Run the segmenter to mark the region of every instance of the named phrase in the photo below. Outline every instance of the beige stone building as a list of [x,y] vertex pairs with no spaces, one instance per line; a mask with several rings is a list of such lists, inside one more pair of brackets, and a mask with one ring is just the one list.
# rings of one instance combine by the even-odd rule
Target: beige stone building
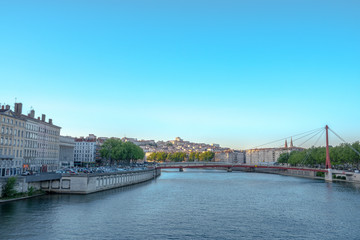
[[33,110],[27,115],[22,114],[22,103],[15,103],[14,111],[11,110],[9,105],[1,106],[0,113],[1,118],[0,123],[0,176],[9,176],[19,174],[24,171],[43,172],[54,171],[59,168],[59,142],[60,130],[61,128],[53,124],[52,119],[46,122],[44,113],[41,118],[35,118],[35,111]]
[[284,147],[278,148],[268,148],[250,149],[245,151],[246,155],[245,153],[246,164],[254,164],[273,163],[277,162],[278,159],[282,153],[289,153],[293,151],[300,151],[305,150],[302,148],[293,146],[292,140],[291,139],[290,147],[288,147],[287,142],[286,140],[285,143]]
[[[42,114],[42,117],[35,117],[35,111],[32,109],[28,115],[21,114],[21,110],[20,112],[21,116],[26,120],[26,130],[24,152],[25,152],[24,159],[26,170],[37,172],[45,172],[54,171],[59,168],[59,149],[60,151],[59,142],[60,133],[61,127],[54,125],[52,119],[49,119],[47,123],[45,114]],[[22,104],[20,103],[15,104],[15,109],[18,105]]]
[[216,152],[215,155],[215,162],[221,162],[234,163],[240,164],[245,163],[245,152],[241,151],[231,150],[226,150],[228,151]]
[[23,169],[24,142],[25,130],[25,126],[26,122],[24,118],[21,117],[21,106],[17,106],[17,108],[15,108],[15,112],[11,110],[9,105],[1,106],[0,113],[0,172],[0,176],[11,176],[16,175],[21,173]]
[[53,125],[51,118],[47,123],[45,118],[45,114],[42,114],[41,121],[39,118],[38,121],[39,130],[38,137],[38,158],[42,167],[41,171],[45,172],[58,170],[59,166],[59,154],[60,146],[59,148],[60,127]]
[[36,171],[40,171],[41,166],[37,159],[38,151],[38,139],[39,127],[37,122],[34,118],[35,112],[36,111],[32,110],[31,111],[27,118],[24,119],[28,120],[26,122],[25,147],[24,145],[24,165],[26,168],[26,170]]

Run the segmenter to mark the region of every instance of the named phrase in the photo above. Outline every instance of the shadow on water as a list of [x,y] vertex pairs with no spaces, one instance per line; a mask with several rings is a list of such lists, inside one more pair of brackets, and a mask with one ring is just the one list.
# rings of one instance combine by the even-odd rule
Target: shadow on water
[[336,188],[337,191],[341,192],[345,192],[360,193],[360,183],[344,182],[332,182],[334,183],[329,183],[332,187]]

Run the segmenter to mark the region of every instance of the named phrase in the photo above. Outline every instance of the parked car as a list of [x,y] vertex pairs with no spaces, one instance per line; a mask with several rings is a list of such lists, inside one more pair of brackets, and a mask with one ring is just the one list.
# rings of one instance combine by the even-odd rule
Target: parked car
[[23,176],[31,175],[30,172],[26,171],[21,174]]

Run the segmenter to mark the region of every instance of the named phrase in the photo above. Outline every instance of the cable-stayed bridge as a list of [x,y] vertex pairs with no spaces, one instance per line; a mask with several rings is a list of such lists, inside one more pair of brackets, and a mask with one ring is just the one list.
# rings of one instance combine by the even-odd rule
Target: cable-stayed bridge
[[[174,162],[158,164],[157,168],[162,169],[169,169],[178,168],[181,172],[185,168],[220,168],[227,169],[227,171],[231,171],[234,169],[238,169],[248,171],[253,171],[256,169],[261,169],[269,171],[286,171],[299,173],[304,172],[300,175],[309,175],[308,173],[313,174],[310,176],[316,176],[317,171],[325,173],[325,179],[328,181],[332,181],[333,174],[351,174],[341,170],[335,170],[331,168],[331,158],[329,148],[329,131],[332,133],[357,154],[360,156],[360,153],[335,132],[326,125],[325,127],[315,129],[291,136],[291,137],[284,138],[273,141],[254,147],[256,149],[285,140],[284,150],[288,148],[287,143],[287,139],[291,138],[290,147],[290,151],[293,146],[293,142],[301,142],[296,146],[301,146],[315,140],[314,144],[311,146],[316,146],[319,142],[325,133],[325,137],[326,155],[323,168],[298,167],[288,166],[281,166],[277,164],[254,163],[250,163],[245,160],[245,163],[212,162]],[[310,157],[311,150],[305,154],[303,161],[304,163]]]

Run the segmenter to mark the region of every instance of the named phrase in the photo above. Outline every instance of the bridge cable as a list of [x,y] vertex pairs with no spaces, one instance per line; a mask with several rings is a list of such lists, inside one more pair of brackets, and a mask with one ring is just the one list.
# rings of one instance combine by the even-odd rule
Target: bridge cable
[[322,128],[319,128],[315,129],[308,131],[298,134],[294,135],[288,137],[273,141],[260,145],[256,146],[251,149],[254,149],[259,148],[259,147],[267,145],[281,141],[285,140],[291,137],[294,137],[309,133],[312,134],[312,133],[321,129],[324,129]]
[[[301,160],[301,164],[304,165],[304,164],[308,159],[310,157],[311,153],[313,150],[313,148],[311,148],[309,149],[311,150],[306,152],[306,156]],[[325,131],[325,129],[321,129],[323,130],[319,132],[304,142],[304,143],[308,141],[317,135],[320,134],[318,138],[313,146],[317,144],[317,142],[318,142]]]
[[320,132],[324,130],[325,129],[321,129],[321,130],[317,132],[308,139],[298,146],[301,146],[307,142],[320,133],[322,133]]
[[341,140],[355,152],[360,156],[360,153],[354,148],[353,148],[351,144],[347,142],[341,137],[331,129],[329,127],[329,130],[333,133]]
[[[307,154],[301,162],[304,166],[305,161],[306,162],[307,161],[311,154],[313,150],[313,148],[310,148],[310,150],[306,152]],[[321,133],[313,146],[317,146],[316,145],[323,135],[325,131],[325,129],[323,129],[323,131]]]
[[[321,128],[316,131],[314,131],[303,136],[295,139],[293,139],[293,143],[294,142],[301,139],[313,134],[314,133],[319,132],[324,129],[322,128]],[[300,146],[302,145],[301,143]]]

